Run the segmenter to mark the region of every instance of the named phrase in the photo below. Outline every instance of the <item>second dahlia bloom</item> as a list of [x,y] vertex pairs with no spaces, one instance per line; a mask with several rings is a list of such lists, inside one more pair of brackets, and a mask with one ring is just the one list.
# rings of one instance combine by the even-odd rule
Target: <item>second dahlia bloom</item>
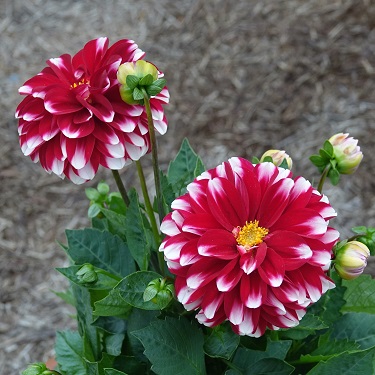
[[177,297],[187,310],[198,310],[197,318],[203,325],[214,326],[229,320],[235,333],[258,337],[264,334],[266,329],[288,328],[297,325],[306,312],[306,307],[315,302],[329,289],[335,286],[326,274],[331,262],[332,248],[340,234],[328,225],[329,220],[336,215],[326,197],[313,188],[309,182],[302,177],[293,178],[290,171],[268,162],[255,165],[241,158],[232,158],[221,165],[202,174],[187,187],[188,192],[171,203],[173,211],[164,218],[161,229],[166,235],[160,249],[164,255],[171,272],[176,275],[175,288]]
[[[53,172],[62,177],[66,176],[75,183],[81,183],[94,177],[100,165],[112,169],[120,169],[133,160],[137,160],[150,150],[146,111],[143,106],[126,104],[121,99],[117,77],[117,72],[120,65],[126,62],[134,62],[144,57],[144,53],[133,41],[125,39],[118,41],[110,47],[108,39],[104,37],[89,41],[74,57],[68,54],[47,60],[47,66],[41,72],[27,81],[19,90],[20,94],[26,96],[17,108],[16,116],[19,120],[18,128],[21,147],[24,154],[30,156],[34,162],[39,162],[48,173]],[[169,102],[169,92],[165,87],[158,95],[150,99],[155,128],[159,133],[164,134],[168,128],[162,105]]]

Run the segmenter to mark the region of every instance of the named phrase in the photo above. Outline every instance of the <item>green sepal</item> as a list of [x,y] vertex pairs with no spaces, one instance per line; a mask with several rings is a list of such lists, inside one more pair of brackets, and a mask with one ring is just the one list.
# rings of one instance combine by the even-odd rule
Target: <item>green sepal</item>
[[144,99],[144,95],[142,91],[137,87],[135,87],[133,91],[133,99],[136,101],[140,101]]
[[146,75],[140,79],[139,84],[141,86],[147,86],[152,84],[154,80],[153,76],[150,74],[148,74]]
[[340,178],[340,174],[336,168],[331,168],[328,173],[328,178],[329,178],[332,185],[336,186],[339,182]]
[[332,144],[327,140],[326,140],[323,145],[323,147],[324,151],[328,154],[330,158],[333,158],[334,154],[334,149]]
[[251,160],[252,164],[259,164],[260,163],[260,159],[254,156],[253,156]]
[[140,81],[138,77],[134,75],[127,75],[126,78],[126,84],[128,87],[128,88],[132,90],[136,88],[138,85]]

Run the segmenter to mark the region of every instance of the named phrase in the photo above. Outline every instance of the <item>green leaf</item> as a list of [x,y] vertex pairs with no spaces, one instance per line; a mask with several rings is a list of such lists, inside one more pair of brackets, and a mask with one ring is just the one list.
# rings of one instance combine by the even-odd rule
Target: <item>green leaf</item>
[[371,314],[361,313],[346,313],[334,324],[333,329],[331,336],[331,339],[343,340],[346,339],[350,341],[354,341],[359,344],[361,349],[367,349],[375,345],[375,315]]
[[104,374],[107,375],[127,375],[127,374],[121,371],[120,371],[113,369],[104,369]]
[[196,166],[194,172],[194,177],[197,177],[201,175],[206,169],[201,159],[198,157],[196,164]]
[[150,271],[140,271],[132,274],[126,277],[116,286],[116,290],[120,292],[122,298],[129,304],[137,308],[147,310],[160,310],[160,307],[152,301],[144,301],[143,294],[150,281],[161,277],[160,275],[154,272]]
[[87,375],[86,368],[86,362],[83,356],[83,342],[81,337],[78,332],[68,331],[61,331],[56,333],[56,342],[55,347],[56,355],[56,359],[59,364],[59,368],[65,373],[69,375]]
[[238,346],[240,342],[240,336],[234,333],[229,324],[223,324],[213,328],[211,334],[205,338],[204,349],[205,353],[209,356],[215,358],[223,358],[229,360]]
[[339,182],[340,178],[340,174],[336,168],[331,168],[328,173],[328,176],[330,180],[332,185],[336,186]]
[[[272,349],[267,347],[268,351],[264,352],[242,348],[238,348],[234,357],[233,363],[237,370],[230,370],[225,373],[229,375],[256,375],[267,374],[288,375],[293,372],[294,368],[282,359],[277,357],[272,354]],[[279,352],[281,357],[285,357],[286,354],[285,349],[289,350],[291,343],[291,341],[280,341],[273,344],[281,343],[284,350]]]
[[170,211],[171,202],[172,203],[176,197],[175,193],[172,186],[169,182],[167,177],[161,170],[160,173],[160,177],[162,194],[164,199],[164,203],[166,207],[166,213]]
[[64,292],[59,292],[52,290],[51,290],[55,295],[59,297],[66,303],[72,306],[75,306],[75,300],[73,295],[71,289],[68,289]]
[[94,269],[97,273],[98,279],[95,283],[82,284],[76,274],[81,268],[81,265],[77,266],[72,266],[65,268],[56,268],[56,270],[66,277],[72,282],[80,286],[84,286],[90,289],[103,290],[112,289],[118,282],[118,280],[100,272],[101,269],[94,267]]
[[89,206],[88,212],[87,214],[90,219],[96,217],[101,211],[101,205],[97,203],[94,203]]
[[113,234],[114,235],[118,235],[125,243],[126,241],[126,233],[125,235],[126,220],[125,215],[121,214],[118,213],[108,209],[101,207],[101,212],[105,217],[107,219],[109,232]]
[[344,295],[346,288],[341,285],[342,279],[337,276],[337,274],[333,274],[332,277],[336,285],[336,287],[327,291],[320,299],[320,300],[312,305],[308,308],[308,312],[317,316],[322,320],[324,324],[329,326],[334,323],[340,318],[342,314],[340,311],[342,307],[345,304]]
[[347,375],[368,375],[374,373],[374,366],[373,362],[374,360],[375,348],[374,347],[367,350],[350,353],[345,352],[337,356],[331,358],[326,361],[320,362],[311,370],[306,374],[311,375],[330,375],[334,374]]
[[127,75],[126,78],[126,84],[131,90],[133,89],[137,86],[139,82],[139,78],[137,76],[133,75]]
[[142,100],[144,99],[144,95],[142,91],[136,87],[135,87],[133,91],[133,99],[137,101]]
[[128,248],[124,242],[117,236],[105,231],[103,232],[93,228],[87,228],[83,230],[67,230],[66,234],[68,241],[68,247],[67,251],[70,257],[78,264],[90,263],[96,267],[101,268],[120,277],[124,277],[135,271],[135,265]]
[[121,215],[125,215],[126,213],[127,208],[122,198],[120,193],[116,192],[113,192],[109,194],[108,198],[108,202],[107,202],[109,210]]
[[190,145],[187,139],[184,140],[178,153],[174,160],[169,165],[167,175],[169,183],[173,186],[174,190],[177,195],[180,195],[186,191],[187,184],[193,181],[195,177],[195,173],[197,166],[197,162],[199,158],[193,150]]
[[327,165],[331,159],[331,155],[328,154],[324,149],[320,149],[319,152],[319,154],[324,161],[325,161]]
[[94,188],[90,187],[85,189],[85,193],[87,198],[92,201],[96,201],[100,198],[100,194],[98,190]]
[[125,333],[127,328],[127,320],[120,318],[116,316],[99,316],[92,324],[96,327],[97,327],[101,329],[107,333],[113,334],[120,333]]
[[104,338],[104,344],[106,352],[110,355],[115,357],[120,355],[121,353],[123,343],[125,336],[124,332],[123,334],[118,334],[106,335]]
[[329,327],[329,326],[325,324],[320,318],[308,312],[301,320],[299,324],[295,327],[283,330],[280,330],[280,335],[284,338],[288,338],[296,340],[300,340],[305,338],[310,335],[315,333],[315,331],[325,329]]
[[130,189],[129,195],[130,203],[127,210],[127,214],[125,220],[125,231],[127,239],[127,243],[131,254],[141,270],[147,270],[150,256],[150,245],[147,239],[146,231],[143,222],[143,220],[139,205],[138,195],[135,189]]
[[203,346],[203,336],[200,330],[185,319],[180,320],[167,317],[165,321],[161,320],[150,324],[149,326],[137,331],[132,334],[141,341],[145,349],[145,354],[152,364],[152,370],[159,375],[173,375],[177,374],[182,375],[202,375],[206,374],[205,369]]
[[105,298],[95,302],[94,305],[95,310],[94,310],[93,314],[99,316],[127,316],[131,310],[131,306],[122,298],[119,290],[115,289],[108,294]]
[[331,159],[334,155],[334,149],[332,144],[327,140],[324,143],[323,148],[325,151],[330,157]]
[[355,351],[360,349],[359,344],[353,341],[350,341],[346,339],[342,340],[335,340],[331,338],[331,331],[328,331],[324,334],[319,337],[318,347],[310,354],[315,355],[325,355],[340,354],[346,351]]
[[164,87],[166,83],[166,80],[162,79],[161,79],[154,81],[154,82],[145,88],[147,93],[149,96],[150,97],[158,95],[162,90]]
[[153,74],[148,74],[146,75],[140,79],[139,84],[141,86],[147,86],[152,84],[154,80],[153,76],[151,75]]
[[375,280],[369,275],[362,275],[357,278],[352,280],[343,281],[343,285],[346,286],[346,290],[344,296],[346,303],[341,309],[341,311],[346,312],[363,312],[373,314],[375,314]]
[[324,167],[327,163],[321,156],[317,155],[311,155],[309,159],[315,166],[320,167]]

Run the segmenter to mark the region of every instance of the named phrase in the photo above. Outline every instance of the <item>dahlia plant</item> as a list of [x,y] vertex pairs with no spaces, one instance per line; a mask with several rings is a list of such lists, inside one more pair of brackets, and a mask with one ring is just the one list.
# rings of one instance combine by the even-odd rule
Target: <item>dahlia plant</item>
[[[316,187],[302,176],[292,176],[292,158],[283,150],[270,150],[250,161],[236,156],[208,170],[186,139],[165,172],[159,169],[156,135],[166,133],[167,122],[163,107],[170,99],[163,75],[156,66],[144,60],[144,54],[132,40],[121,40],[110,46],[107,37],[89,41],[74,57],[67,54],[48,60],[45,68],[19,88],[25,97],[16,110],[22,152],[47,170],[78,184],[93,179],[100,165],[112,170],[119,192],[112,192],[104,181],[86,189],[91,228],[66,231],[67,244],[62,246],[70,261],[70,267],[56,269],[70,281],[69,291],[57,293],[76,308],[78,331],[59,331],[56,336],[56,368],[48,369],[44,363],[34,363],[23,371],[24,375],[58,374],[67,375],[121,375],[158,374],[162,375],[321,374],[374,374],[375,348],[375,283],[371,277],[363,274],[369,255],[375,252],[375,228],[356,226],[352,238],[344,239],[331,224],[337,213],[322,192],[327,176],[335,186],[343,174],[351,174],[356,170],[363,156],[355,140],[342,132],[331,137],[311,160],[321,174]],[[143,199],[134,188],[126,191],[118,170],[133,161],[137,170]],[[151,153],[156,195],[151,197],[146,185],[141,159]]]

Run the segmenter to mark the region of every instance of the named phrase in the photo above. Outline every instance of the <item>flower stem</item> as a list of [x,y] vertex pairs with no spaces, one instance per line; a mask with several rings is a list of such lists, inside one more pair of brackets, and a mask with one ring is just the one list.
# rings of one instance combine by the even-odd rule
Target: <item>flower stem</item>
[[124,201],[126,206],[129,206],[130,202],[129,198],[126,191],[125,187],[117,170],[112,170],[112,173],[119,191]]
[[324,170],[321,176],[317,189],[321,194],[322,192],[324,183],[329,172],[331,168],[331,164],[328,164]]
[[152,156],[152,160],[154,176],[156,195],[157,199],[159,219],[160,223],[161,223],[165,215],[163,203],[160,178],[158,157],[157,144],[154,126],[151,109],[149,97],[145,89],[142,88],[144,98],[144,102],[146,110],[148,123],[148,128],[150,137]]
[[138,174],[144,199],[146,210],[151,224],[152,230],[157,246],[161,245],[160,244],[160,237],[155,217],[154,213],[149,196],[148,192],[144,175],[142,166],[139,160],[135,162],[136,164]]

